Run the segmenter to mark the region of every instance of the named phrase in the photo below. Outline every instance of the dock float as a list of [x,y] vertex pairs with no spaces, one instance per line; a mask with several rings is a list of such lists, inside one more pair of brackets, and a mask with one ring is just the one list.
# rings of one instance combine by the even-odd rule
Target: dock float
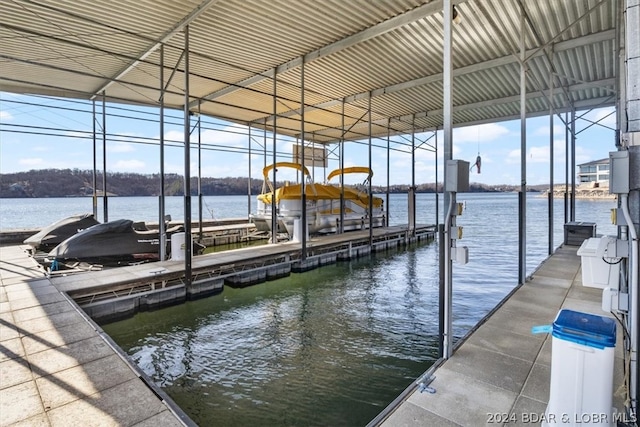
[[166,261],[65,275],[64,270],[50,277],[51,283],[60,291],[72,298],[94,321],[103,322],[125,318],[137,312],[152,309],[214,294],[222,291],[224,286],[244,287],[287,276],[292,273],[304,272],[326,265],[370,255],[371,253],[396,249],[415,242],[433,240],[435,236],[435,227],[431,225],[416,226],[414,234],[402,226],[379,228],[373,229],[373,239],[370,245],[368,230],[356,231],[341,234],[311,237],[307,242],[307,255],[303,260],[300,242],[291,241],[282,243],[252,246],[193,257],[191,285],[186,286],[183,261]]
[[[552,324],[559,310],[568,309],[612,317],[601,309],[602,289],[582,286],[581,261],[576,252],[578,247],[562,246],[536,270],[531,279],[513,291],[484,320],[457,343],[453,356],[438,366],[434,366],[404,392],[368,425],[388,427],[411,426],[541,425],[549,398],[552,337],[548,334],[531,334],[532,326]],[[614,364],[614,393],[623,382],[622,329],[618,324]],[[612,405],[623,413],[623,399],[615,393]],[[421,391],[417,385],[426,379],[429,391]]]
[[122,426],[190,426],[195,425],[163,391],[151,383],[142,371],[132,364],[119,348],[64,292],[60,292],[43,273],[35,261],[18,245],[0,248],[0,426],[68,426],[72,425],[93,426],[115,425]]

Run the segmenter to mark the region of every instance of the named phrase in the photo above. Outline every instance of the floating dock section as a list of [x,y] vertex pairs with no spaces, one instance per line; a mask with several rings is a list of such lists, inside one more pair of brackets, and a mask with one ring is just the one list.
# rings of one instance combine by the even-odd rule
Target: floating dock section
[[99,322],[105,322],[127,317],[137,312],[183,302],[221,292],[224,286],[243,287],[288,276],[292,273],[300,273],[333,263],[359,258],[377,252],[401,248],[411,243],[435,239],[435,227],[430,225],[418,226],[413,234],[402,226],[373,229],[372,245],[368,230],[350,232],[342,234],[311,237],[307,242],[307,255],[303,260],[300,242],[292,242],[252,246],[193,257],[191,285],[186,286],[183,261],[167,261],[96,271],[66,274],[63,270],[51,277],[51,281],[57,289],[73,298],[91,318]]
[[111,339],[64,293],[59,291],[42,272],[35,261],[20,246],[0,247],[0,374],[0,425],[57,426],[83,425],[154,426],[196,426],[163,391],[152,384],[140,370],[132,364]]
[[[428,372],[400,396],[368,426],[388,427],[418,425],[434,426],[531,425],[540,425],[545,419],[545,411],[549,398],[551,367],[551,336],[546,334],[532,334],[531,327],[552,324],[559,310],[566,309],[612,317],[601,309],[602,289],[582,286],[581,260],[576,254],[577,247],[564,246],[542,264],[533,275],[532,279],[512,292],[488,317],[459,343],[452,357]],[[614,364],[614,390],[623,390],[622,328],[618,326]],[[606,416],[609,422],[624,421],[623,414],[615,414],[620,418],[613,421],[614,414],[593,414],[586,407],[583,425],[591,417]],[[622,412],[623,398],[615,393],[612,405]],[[548,425],[562,424],[560,419]],[[420,388],[419,383],[426,387]]]

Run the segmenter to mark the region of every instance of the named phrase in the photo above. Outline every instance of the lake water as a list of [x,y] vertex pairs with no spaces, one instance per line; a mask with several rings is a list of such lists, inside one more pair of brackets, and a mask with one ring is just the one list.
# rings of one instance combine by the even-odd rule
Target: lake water
[[[103,326],[112,337],[153,380],[158,384],[200,425],[244,426],[349,426],[366,424],[437,359],[438,332],[438,244],[430,242],[397,252],[377,254],[368,259],[345,262],[242,289],[225,288],[222,294],[153,312],[140,313],[133,318]],[[469,264],[461,266],[454,263],[454,335],[462,337],[516,285],[518,278],[517,194],[459,194],[458,201],[466,203],[466,209],[457,223],[465,228],[461,244],[469,247]],[[1,200],[0,205],[0,228],[40,227],[72,213],[91,211],[91,199]],[[527,274],[531,274],[547,254],[547,199],[529,195],[527,205]],[[155,198],[112,198],[109,202],[111,220],[121,217],[156,221]],[[615,234],[608,215],[614,201],[576,200],[576,220],[596,222],[599,234]],[[206,197],[206,204],[219,218],[247,216],[247,196]],[[417,195],[418,223],[435,223],[435,200],[432,194]],[[391,195],[389,211],[392,225],[406,223],[406,195]],[[555,200],[555,246],[563,241],[563,201]],[[181,220],[181,198],[169,198],[167,213]]]

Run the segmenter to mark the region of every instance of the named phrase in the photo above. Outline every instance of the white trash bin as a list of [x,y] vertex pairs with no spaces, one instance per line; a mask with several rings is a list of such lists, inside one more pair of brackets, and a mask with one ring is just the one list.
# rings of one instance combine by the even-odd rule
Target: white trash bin
[[[291,239],[292,241],[297,242],[301,242],[302,238],[302,221],[299,219],[294,219],[293,222],[293,235]],[[306,226],[305,232],[305,236],[307,241],[309,240],[308,226],[307,228]]]
[[563,309],[558,314],[553,324],[552,337],[552,357],[549,401],[542,426],[616,426],[613,417],[613,371],[616,336],[616,324],[614,319],[592,314]]
[[607,242],[610,238],[608,235],[603,237],[591,238],[585,240],[577,251],[577,255],[581,256],[582,270],[582,282],[583,286],[603,289],[607,287],[618,288],[620,265],[618,262],[605,262],[602,257],[607,255],[603,252]]
[[171,235],[171,261],[184,261],[186,257],[185,243],[186,237],[186,232],[179,232]]

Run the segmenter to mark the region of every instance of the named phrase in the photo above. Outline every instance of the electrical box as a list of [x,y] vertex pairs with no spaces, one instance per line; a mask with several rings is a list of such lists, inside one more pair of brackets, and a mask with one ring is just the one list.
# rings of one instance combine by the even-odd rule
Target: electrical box
[[453,247],[452,250],[452,259],[456,261],[459,264],[464,265],[468,263],[469,261],[469,254],[468,247],[466,246],[461,246],[457,247]]
[[444,185],[447,192],[469,192],[469,162],[462,160],[446,160],[446,172]]
[[625,226],[627,225],[626,220],[623,213],[622,213],[621,209],[617,208],[612,208],[611,211],[611,222],[613,225],[620,226]]
[[610,193],[615,194],[628,194],[630,190],[629,161],[629,155],[628,151],[617,151],[609,153],[610,162],[609,181]]

